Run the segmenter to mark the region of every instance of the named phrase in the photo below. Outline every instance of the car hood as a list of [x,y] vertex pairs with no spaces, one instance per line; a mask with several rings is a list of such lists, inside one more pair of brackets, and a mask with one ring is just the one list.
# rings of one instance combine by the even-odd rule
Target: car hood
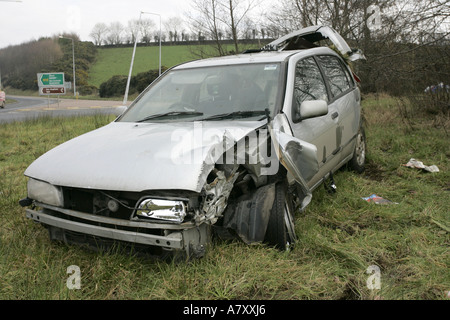
[[249,133],[265,124],[265,121],[223,121],[168,123],[135,123],[115,122],[66,142],[47,152],[32,163],[25,172],[25,176],[60,186],[104,190],[138,192],[146,190],[188,190],[200,193],[207,176],[224,152]]

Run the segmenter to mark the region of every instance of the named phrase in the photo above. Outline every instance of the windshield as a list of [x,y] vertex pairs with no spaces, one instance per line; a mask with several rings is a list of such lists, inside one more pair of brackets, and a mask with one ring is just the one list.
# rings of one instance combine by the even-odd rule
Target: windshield
[[208,67],[170,71],[151,86],[141,95],[118,121],[129,122],[178,121],[196,121],[204,119],[219,119],[223,116],[228,119],[245,119],[251,117],[261,118],[267,108],[272,115],[277,99],[281,66],[277,62],[269,64],[251,64]]

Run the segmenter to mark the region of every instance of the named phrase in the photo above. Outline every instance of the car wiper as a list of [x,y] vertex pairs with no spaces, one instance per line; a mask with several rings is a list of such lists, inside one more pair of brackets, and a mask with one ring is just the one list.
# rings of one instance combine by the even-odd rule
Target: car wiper
[[138,121],[136,122],[143,122],[154,119],[169,116],[196,116],[203,115],[203,113],[202,112],[190,111],[173,111],[169,112],[160,114],[156,114],[145,117],[145,118]]
[[242,118],[255,116],[262,115],[268,116],[268,110],[266,109],[267,110],[249,111],[238,111],[227,113],[214,115],[209,117],[203,118],[202,121],[224,119],[229,118],[242,117]]

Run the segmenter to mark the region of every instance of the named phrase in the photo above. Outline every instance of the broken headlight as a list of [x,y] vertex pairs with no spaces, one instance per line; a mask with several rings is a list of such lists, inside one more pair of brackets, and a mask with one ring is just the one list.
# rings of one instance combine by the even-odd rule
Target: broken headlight
[[42,203],[60,207],[64,206],[63,194],[61,188],[42,181],[37,180],[30,178],[27,184],[28,194],[28,198],[35,200]]
[[177,200],[165,200],[148,198],[140,199],[137,209],[133,215],[139,218],[150,218],[175,222],[179,223],[183,222],[184,218],[186,215],[186,207],[183,201]]

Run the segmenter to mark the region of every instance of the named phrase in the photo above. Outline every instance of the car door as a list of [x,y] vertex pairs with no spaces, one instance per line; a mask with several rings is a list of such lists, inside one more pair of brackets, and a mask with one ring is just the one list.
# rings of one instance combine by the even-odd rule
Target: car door
[[359,128],[360,112],[360,93],[346,65],[338,56],[330,55],[318,55],[316,58],[324,74],[326,83],[329,88],[330,102],[329,106],[333,111],[332,117],[337,120],[337,124],[335,137],[336,141],[336,147],[333,151],[334,154],[339,155],[339,160],[343,161],[353,152],[353,142]]
[[321,71],[314,56],[310,56],[302,59],[296,62],[295,71],[292,107],[292,130],[295,137],[301,140],[311,143],[317,147],[317,158],[319,166],[318,172],[307,183],[311,187],[318,183],[320,180],[336,166],[339,160],[335,151],[339,146],[336,137],[336,133],[338,129],[338,120],[336,114],[336,104],[328,104],[328,114],[303,120],[299,114],[301,102],[319,100],[330,101],[328,90]]

